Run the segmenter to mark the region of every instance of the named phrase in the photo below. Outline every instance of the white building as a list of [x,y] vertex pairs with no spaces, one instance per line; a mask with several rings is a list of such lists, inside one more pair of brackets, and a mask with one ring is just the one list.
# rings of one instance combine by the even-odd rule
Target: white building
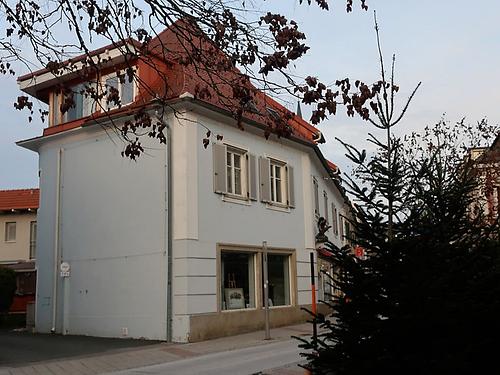
[[[19,142],[21,146],[39,153],[41,200],[38,214],[36,327],[37,331],[112,337],[139,337],[180,342],[194,341],[263,328],[264,322],[262,287],[262,242],[267,241],[269,253],[269,291],[272,327],[302,321],[308,317],[299,307],[311,304],[309,253],[315,251],[316,220],[321,214],[335,225],[329,232],[330,239],[338,246],[342,245],[343,217],[348,206],[329,165],[312,139],[317,130],[298,117],[293,118],[294,135],[287,139],[271,137],[266,141],[259,121],[246,119],[245,132],[238,129],[233,118],[213,102],[193,98],[193,88],[187,82],[171,89],[171,110],[159,117],[160,107],[148,101],[140,83],[121,83],[122,107],[106,113],[94,112],[84,98],[76,97],[76,109],[60,116],[55,85],[62,81],[74,86],[80,82],[73,76],[55,76],[43,70],[18,79],[21,89],[50,105],[50,124],[42,136]],[[115,124],[126,120],[145,102],[148,113],[166,125],[167,144],[145,139],[146,152],[135,162],[121,156],[123,145],[115,134],[105,129],[112,117]],[[111,48],[105,52],[111,57],[109,69],[94,79],[101,81],[113,77],[121,60],[119,52]],[[225,137],[204,150],[202,142],[207,129]],[[139,75],[146,79],[151,73],[139,59],[135,64]],[[284,110],[277,103],[261,95],[269,110]],[[63,278],[60,271],[61,263],[69,264],[70,269]],[[168,29],[161,37],[168,38]]]

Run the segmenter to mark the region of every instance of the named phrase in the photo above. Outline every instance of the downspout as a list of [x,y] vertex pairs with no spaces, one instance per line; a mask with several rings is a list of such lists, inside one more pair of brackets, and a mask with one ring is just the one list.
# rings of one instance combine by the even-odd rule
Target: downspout
[[54,258],[53,269],[53,289],[52,293],[53,297],[52,310],[52,324],[51,333],[56,333],[56,324],[57,302],[58,285],[59,259],[59,238],[60,216],[60,207],[61,173],[61,163],[63,150],[61,147],[58,152],[57,158],[56,185],[56,197],[54,239],[54,245],[53,254]]
[[172,328],[173,324],[172,309],[172,260],[172,189],[172,165],[171,167],[172,155],[171,128],[167,125],[167,158],[168,182],[168,206],[167,210],[168,222],[168,241],[167,256],[168,260],[167,279],[167,330],[167,339],[170,343],[172,340]]
[[165,123],[162,115],[160,122],[165,125],[166,133],[166,148],[167,146],[166,155],[166,195],[167,193],[166,202],[166,228],[165,243],[167,263],[166,302],[166,336],[167,342],[172,342],[172,169],[171,165],[172,155],[171,147],[172,143],[171,138],[171,128],[169,124]]

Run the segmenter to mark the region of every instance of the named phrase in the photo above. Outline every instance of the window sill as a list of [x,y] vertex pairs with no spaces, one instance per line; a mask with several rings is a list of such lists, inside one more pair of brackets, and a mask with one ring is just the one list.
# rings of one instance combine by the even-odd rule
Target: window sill
[[248,307],[250,308],[234,309],[219,310],[220,313],[231,313],[245,311],[256,311],[260,309],[253,307]]
[[291,211],[290,207],[283,205],[275,203],[266,203],[266,208],[272,210],[281,212],[290,213]]
[[241,196],[230,195],[228,194],[223,194],[221,197],[222,201],[229,203],[239,204],[242,205],[247,206],[251,206],[251,202],[247,199]]
[[5,243],[16,243],[16,240],[6,240]]

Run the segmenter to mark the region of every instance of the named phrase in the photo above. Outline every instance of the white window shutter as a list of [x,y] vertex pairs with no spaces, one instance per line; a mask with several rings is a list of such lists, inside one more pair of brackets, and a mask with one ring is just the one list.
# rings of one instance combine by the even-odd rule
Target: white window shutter
[[270,202],[270,161],[268,158],[260,157],[259,160],[259,169],[260,191],[260,197],[262,202]]
[[291,207],[295,207],[295,202],[294,181],[294,171],[293,167],[288,165],[287,167],[288,173],[287,179],[288,185],[288,206]]
[[257,163],[256,156],[252,154],[248,154],[248,195],[249,199],[253,200],[257,200],[257,189],[258,189],[257,185],[258,181],[257,176]]
[[213,161],[214,183],[214,192],[217,193],[222,194],[226,193],[227,189],[226,184],[227,184],[226,171],[226,146],[224,145],[214,143],[212,146],[213,150]]

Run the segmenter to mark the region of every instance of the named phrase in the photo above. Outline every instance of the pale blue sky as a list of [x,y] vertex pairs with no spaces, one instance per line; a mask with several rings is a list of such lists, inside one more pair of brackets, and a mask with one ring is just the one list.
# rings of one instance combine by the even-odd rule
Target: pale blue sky
[[[299,5],[291,0],[267,0],[261,6],[262,10],[281,10],[297,21],[307,36],[311,49],[298,65],[296,73],[300,75],[315,75],[327,83],[346,77],[372,82],[379,78],[372,9],[376,8],[380,25],[383,48],[388,62],[393,52],[397,55],[396,80],[401,88],[399,97],[403,100],[418,82],[423,83],[398,131],[403,132],[420,129],[439,120],[445,112],[447,120],[456,121],[464,117],[473,122],[485,117],[492,123],[500,123],[500,2],[493,0],[472,1],[458,0],[368,0],[369,12],[360,11],[356,5],[354,13],[348,14],[344,13],[345,0],[330,1],[334,11],[326,12],[304,5]],[[19,94],[14,77],[0,77],[0,135],[0,189],[38,186],[38,163],[36,154],[15,146],[14,141],[40,135],[43,127],[36,115],[33,124],[27,124],[26,113],[16,111],[12,104]],[[373,130],[359,118],[348,119],[343,113],[319,125],[329,142],[321,148],[327,157],[343,167],[347,165],[342,149],[333,137],[338,137],[357,145],[363,145],[367,130]],[[311,111],[302,106],[305,117]],[[295,110],[295,103],[290,103],[290,108]]]

